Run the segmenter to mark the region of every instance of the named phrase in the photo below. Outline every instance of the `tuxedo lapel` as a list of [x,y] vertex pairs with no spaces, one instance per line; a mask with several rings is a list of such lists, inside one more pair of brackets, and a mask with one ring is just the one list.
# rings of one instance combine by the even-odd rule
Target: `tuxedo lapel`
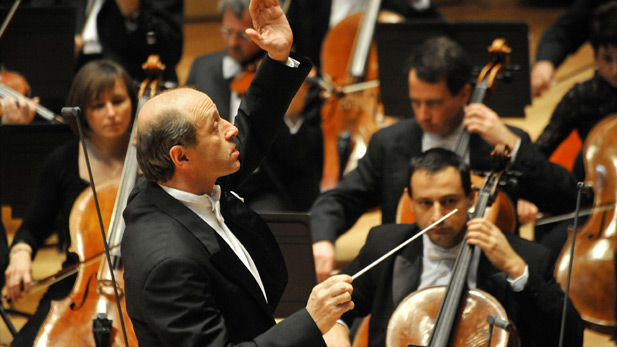
[[244,288],[259,304],[264,310],[270,314],[272,313],[265,300],[262,292],[254,277],[236,255],[226,242],[204,221],[187,207],[169,195],[155,183],[148,183],[148,196],[157,208],[176,220],[182,225],[203,244],[210,256],[210,260],[212,264],[229,278],[237,285]]
[[395,307],[409,294],[415,291],[419,285],[420,276],[422,269],[422,253],[423,245],[421,237],[417,242],[412,242],[409,246],[405,247],[401,253],[397,255],[394,261],[392,291],[392,298]]

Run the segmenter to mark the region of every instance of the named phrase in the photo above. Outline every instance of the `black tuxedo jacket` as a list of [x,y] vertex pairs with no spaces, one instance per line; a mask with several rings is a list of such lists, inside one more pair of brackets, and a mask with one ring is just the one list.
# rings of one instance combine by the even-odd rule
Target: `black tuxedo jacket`
[[[529,277],[525,287],[521,292],[513,293],[507,280],[507,275],[494,267],[482,253],[477,274],[477,286],[497,299],[506,309],[509,320],[514,323],[521,339],[522,346],[554,346],[558,345],[564,294],[553,276],[552,260],[549,250],[540,245],[523,239],[513,234],[505,234],[511,246],[528,263]],[[423,249],[422,238],[419,238],[388,259],[355,280],[352,298],[356,308],[342,316],[346,322],[351,323],[354,317],[371,314],[369,329],[369,346],[384,346],[386,329],[391,315],[402,300],[419,287],[422,270],[422,257]],[[372,229],[364,246],[357,257],[343,272],[352,275],[418,232],[417,225],[402,225],[390,224],[380,226]],[[565,345],[570,346],[582,346],[584,324],[577,311],[570,302],[568,306]]]
[[[365,155],[358,163],[357,168],[353,170],[333,189],[322,194],[315,202],[311,210],[311,227],[314,241],[327,240],[334,242],[338,236],[347,231],[362,214],[373,208],[381,207],[383,224],[395,222],[397,204],[407,184],[408,166],[411,158],[421,153],[422,130],[414,119],[406,119],[379,131],[373,135]],[[574,209],[576,200],[576,181],[574,176],[561,166],[548,162],[531,141],[527,133],[518,128],[510,127],[521,139],[520,147],[511,169],[524,175],[518,179],[518,194],[512,198],[520,197],[535,203],[543,211],[555,213],[565,213]],[[494,167],[489,156],[493,148],[478,135],[472,134],[470,141],[470,164],[472,171],[489,172]]]
[[222,190],[220,204],[225,223],[249,252],[257,267],[268,298],[267,302],[254,278],[231,249],[208,224],[181,203],[170,196],[155,183],[141,181],[132,193],[124,213],[126,228],[122,243],[127,309],[141,346],[254,346],[324,346],[322,335],[306,310],[301,310],[276,325],[272,316],[288,280],[285,263],[274,237],[263,220],[231,192],[255,169],[268,150],[277,133],[272,125],[280,120],[293,96],[310,69],[310,63],[303,59],[299,68],[293,69],[265,58],[242,103],[237,124],[241,167],[239,171],[218,181]]

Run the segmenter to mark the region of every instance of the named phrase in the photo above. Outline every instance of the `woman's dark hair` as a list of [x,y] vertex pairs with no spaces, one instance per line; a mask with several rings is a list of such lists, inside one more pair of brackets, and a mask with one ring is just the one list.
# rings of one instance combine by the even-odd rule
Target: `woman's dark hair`
[[[90,128],[85,116],[89,105],[92,100],[113,89],[115,84],[116,80],[120,79],[125,85],[132,104],[131,121],[135,116],[137,104],[137,92],[133,81],[129,74],[117,63],[110,60],[97,60],[88,63],[81,68],[77,73],[74,78],[66,100],[66,105],[72,107],[79,107],[82,111],[82,115],[79,119],[84,130],[89,130]],[[66,120],[76,134],[77,128],[76,120],[71,117]]]

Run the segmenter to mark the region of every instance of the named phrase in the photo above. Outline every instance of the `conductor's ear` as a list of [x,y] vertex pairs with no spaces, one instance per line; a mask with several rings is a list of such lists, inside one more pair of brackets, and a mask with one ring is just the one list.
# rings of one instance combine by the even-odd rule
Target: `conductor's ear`
[[190,162],[186,152],[187,152],[185,147],[181,145],[174,145],[169,151],[169,153],[170,157],[174,164],[177,169],[181,169],[187,166]]

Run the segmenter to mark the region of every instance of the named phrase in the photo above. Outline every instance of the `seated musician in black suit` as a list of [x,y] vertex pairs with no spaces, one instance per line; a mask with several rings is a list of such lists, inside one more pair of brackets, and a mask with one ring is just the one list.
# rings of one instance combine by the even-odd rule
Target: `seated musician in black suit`
[[[361,215],[373,208],[381,207],[382,223],[394,223],[398,203],[406,185],[406,172],[409,159],[433,147],[457,149],[457,141],[465,131],[471,133],[469,145],[463,149],[465,160],[474,171],[489,171],[491,167],[490,153],[496,144],[507,144],[513,151],[512,170],[520,172],[518,196],[513,198],[527,199],[537,205],[541,211],[559,214],[570,212],[575,208],[576,194],[576,181],[573,175],[561,166],[551,163],[538,151],[525,131],[504,124],[496,113],[482,103],[468,104],[471,93],[471,66],[466,52],[455,42],[445,37],[428,38],[411,56],[408,76],[410,101],[415,116],[382,129],[373,135],[363,158],[359,160],[357,168],[348,173],[335,188],[320,195],[311,209],[311,229],[313,236],[315,261],[319,280],[326,278],[333,268],[335,255],[334,241],[351,227]],[[554,252],[559,253],[562,245],[558,245]]]
[[[553,276],[553,267],[549,250],[541,245],[523,239],[513,234],[504,234],[490,221],[484,218],[468,219],[468,209],[475,205],[471,190],[469,168],[455,153],[436,147],[412,159],[408,177],[409,190],[417,223],[412,225],[394,224],[381,225],[372,229],[364,246],[357,257],[342,273],[353,275],[421,230],[432,224],[457,207],[457,212],[411,243],[378,265],[354,280],[352,299],[356,307],[343,315],[343,322],[350,324],[354,318],[371,314],[369,332],[369,346],[384,346],[387,325],[392,313],[407,295],[419,289],[437,285],[447,285],[450,277],[455,259],[463,243],[478,246],[479,251],[473,253],[467,284],[469,288],[478,288],[490,294],[501,303],[507,312],[509,319],[515,326],[523,346],[554,346],[558,345],[564,294]],[[581,346],[583,339],[583,322],[573,305],[569,303],[567,313],[564,346]],[[337,324],[326,336],[327,346],[344,346],[349,339],[347,330],[343,324]]]

